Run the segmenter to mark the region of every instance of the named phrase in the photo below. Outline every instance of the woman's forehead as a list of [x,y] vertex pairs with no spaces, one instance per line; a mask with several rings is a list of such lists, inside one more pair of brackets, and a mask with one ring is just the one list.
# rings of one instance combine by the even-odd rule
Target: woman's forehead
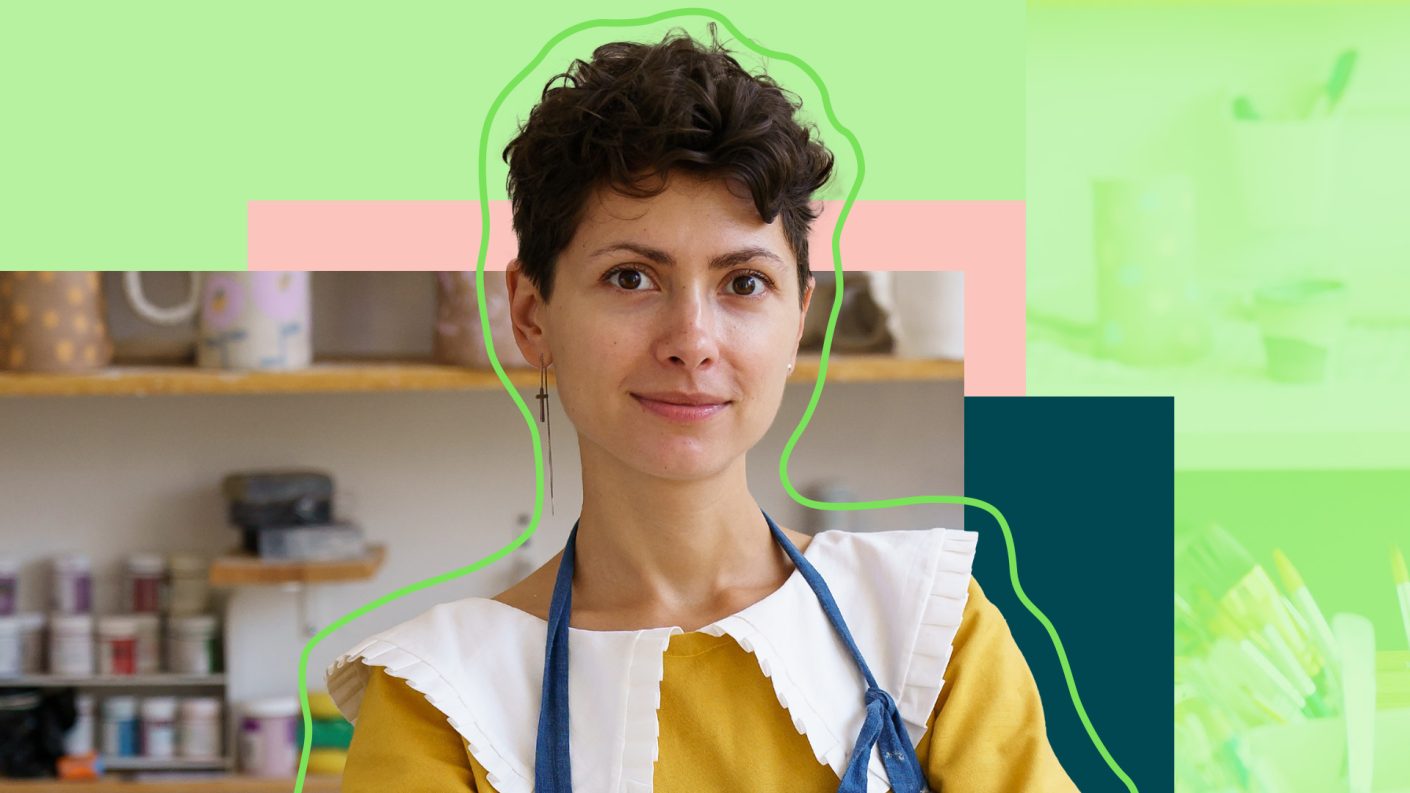
[[[633,253],[635,247],[661,253],[673,260],[690,259],[705,262],[747,249],[758,249],[763,260],[774,259],[783,267],[796,266],[779,218],[768,224],[761,219],[751,198],[721,178],[708,179],[684,174],[670,177],[661,193],[648,197],[628,196],[612,188],[598,187],[590,195],[570,246],[574,258],[584,259],[612,253]],[[649,259],[660,261],[661,257],[647,255]],[[647,256],[642,249],[634,252]]]

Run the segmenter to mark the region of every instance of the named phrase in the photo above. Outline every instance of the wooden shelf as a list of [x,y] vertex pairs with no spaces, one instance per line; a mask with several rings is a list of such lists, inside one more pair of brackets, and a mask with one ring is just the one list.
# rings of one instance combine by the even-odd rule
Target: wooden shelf
[[225,685],[225,674],[199,675],[186,675],[175,673],[155,673],[142,675],[120,676],[68,676],[44,674],[13,677],[0,677],[0,685],[8,687],[62,688],[133,688],[156,687],[213,687]]
[[[415,361],[319,361],[307,369],[291,371],[226,371],[201,369],[193,366],[115,366],[89,373],[64,374],[0,372],[0,396],[139,396],[340,393],[397,391],[489,390],[502,388],[494,371],[442,365]],[[963,362],[950,360],[900,359],[888,355],[832,356],[828,371],[828,382],[861,382],[963,380]],[[817,377],[819,357],[800,355],[790,383],[812,383]],[[531,369],[508,369],[509,378],[516,387],[537,388],[539,372]]]
[[152,758],[140,757],[102,757],[102,763],[106,771],[154,771],[210,770],[219,771],[228,770],[231,764],[230,759],[225,757],[207,758],[185,758],[181,757],[163,758]]
[[365,580],[375,575],[385,559],[386,548],[381,544],[369,544],[367,555],[363,559],[332,561],[306,562],[265,560],[253,555],[228,555],[214,560],[210,566],[209,583],[213,586],[222,587],[295,583],[329,583]]
[[[828,383],[911,381],[963,381],[963,362],[958,360],[897,358],[890,355],[856,355],[852,356],[832,355],[829,360]],[[820,361],[819,356],[799,354],[794,372],[789,378],[789,383],[814,383],[817,377]]]
[[[160,781],[126,781],[109,778],[86,781],[29,780],[9,780],[0,778],[0,793],[187,793],[290,793],[294,788],[295,780],[291,778],[264,778],[230,775],[222,775],[209,778],[190,777]],[[306,775],[303,789],[304,793],[337,793],[340,789],[340,777]]]

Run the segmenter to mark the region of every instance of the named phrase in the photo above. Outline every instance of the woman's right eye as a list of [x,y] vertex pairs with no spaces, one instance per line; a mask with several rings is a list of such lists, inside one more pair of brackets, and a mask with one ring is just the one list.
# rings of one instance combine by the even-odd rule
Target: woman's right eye
[[618,267],[606,273],[605,279],[618,287],[628,291],[640,291],[639,287],[649,282],[645,274],[638,269],[626,267]]

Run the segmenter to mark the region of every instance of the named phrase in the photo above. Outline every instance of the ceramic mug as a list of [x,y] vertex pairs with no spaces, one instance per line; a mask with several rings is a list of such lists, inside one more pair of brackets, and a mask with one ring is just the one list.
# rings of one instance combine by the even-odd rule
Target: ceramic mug
[[[831,351],[835,353],[858,354],[891,352],[894,342],[887,325],[888,319],[882,305],[882,299],[875,294],[875,273],[843,273],[843,302],[834,330]],[[821,350],[836,293],[835,277],[832,272],[816,273],[815,286],[800,343],[800,350]]]
[[[433,356],[436,363],[487,369],[491,368],[480,317],[473,271],[437,272],[437,317],[435,325]],[[525,360],[517,345],[513,332],[507,287],[503,272],[485,272],[484,279],[486,306],[496,356],[503,367],[515,368],[538,367]]]
[[231,272],[192,272],[191,291],[184,303],[171,307],[158,307],[147,301],[141,289],[141,272],[125,272],[124,287],[128,301],[137,315],[157,324],[179,324],[197,316],[198,332],[197,366],[224,369],[296,369],[308,366],[312,358],[310,273],[301,271]]
[[901,358],[930,358],[962,360],[964,356],[964,306],[963,273],[951,271],[872,271],[873,295],[886,314],[890,332],[895,341],[894,354]]
[[1130,178],[1100,179],[1092,184],[1093,238],[1098,316],[1097,350],[1103,357],[1129,364],[1157,366],[1187,364],[1204,357],[1212,344],[1208,321],[1196,275],[1197,246],[1196,195],[1193,179],[1177,173]]
[[104,367],[112,360],[112,345],[108,335],[101,284],[98,272],[13,271],[0,273],[0,369],[37,372],[78,372]]

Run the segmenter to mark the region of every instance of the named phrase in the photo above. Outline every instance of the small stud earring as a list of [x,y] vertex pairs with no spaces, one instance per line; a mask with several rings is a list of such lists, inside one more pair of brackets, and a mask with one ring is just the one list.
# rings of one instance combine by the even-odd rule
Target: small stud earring
[[551,511],[555,514],[553,498],[553,475],[551,429],[551,424],[549,420],[548,401],[548,389],[547,366],[544,362],[542,354],[540,356],[540,380],[539,391],[535,398],[539,400],[540,408],[539,422],[545,423],[547,431],[547,441],[550,487],[550,501]]

